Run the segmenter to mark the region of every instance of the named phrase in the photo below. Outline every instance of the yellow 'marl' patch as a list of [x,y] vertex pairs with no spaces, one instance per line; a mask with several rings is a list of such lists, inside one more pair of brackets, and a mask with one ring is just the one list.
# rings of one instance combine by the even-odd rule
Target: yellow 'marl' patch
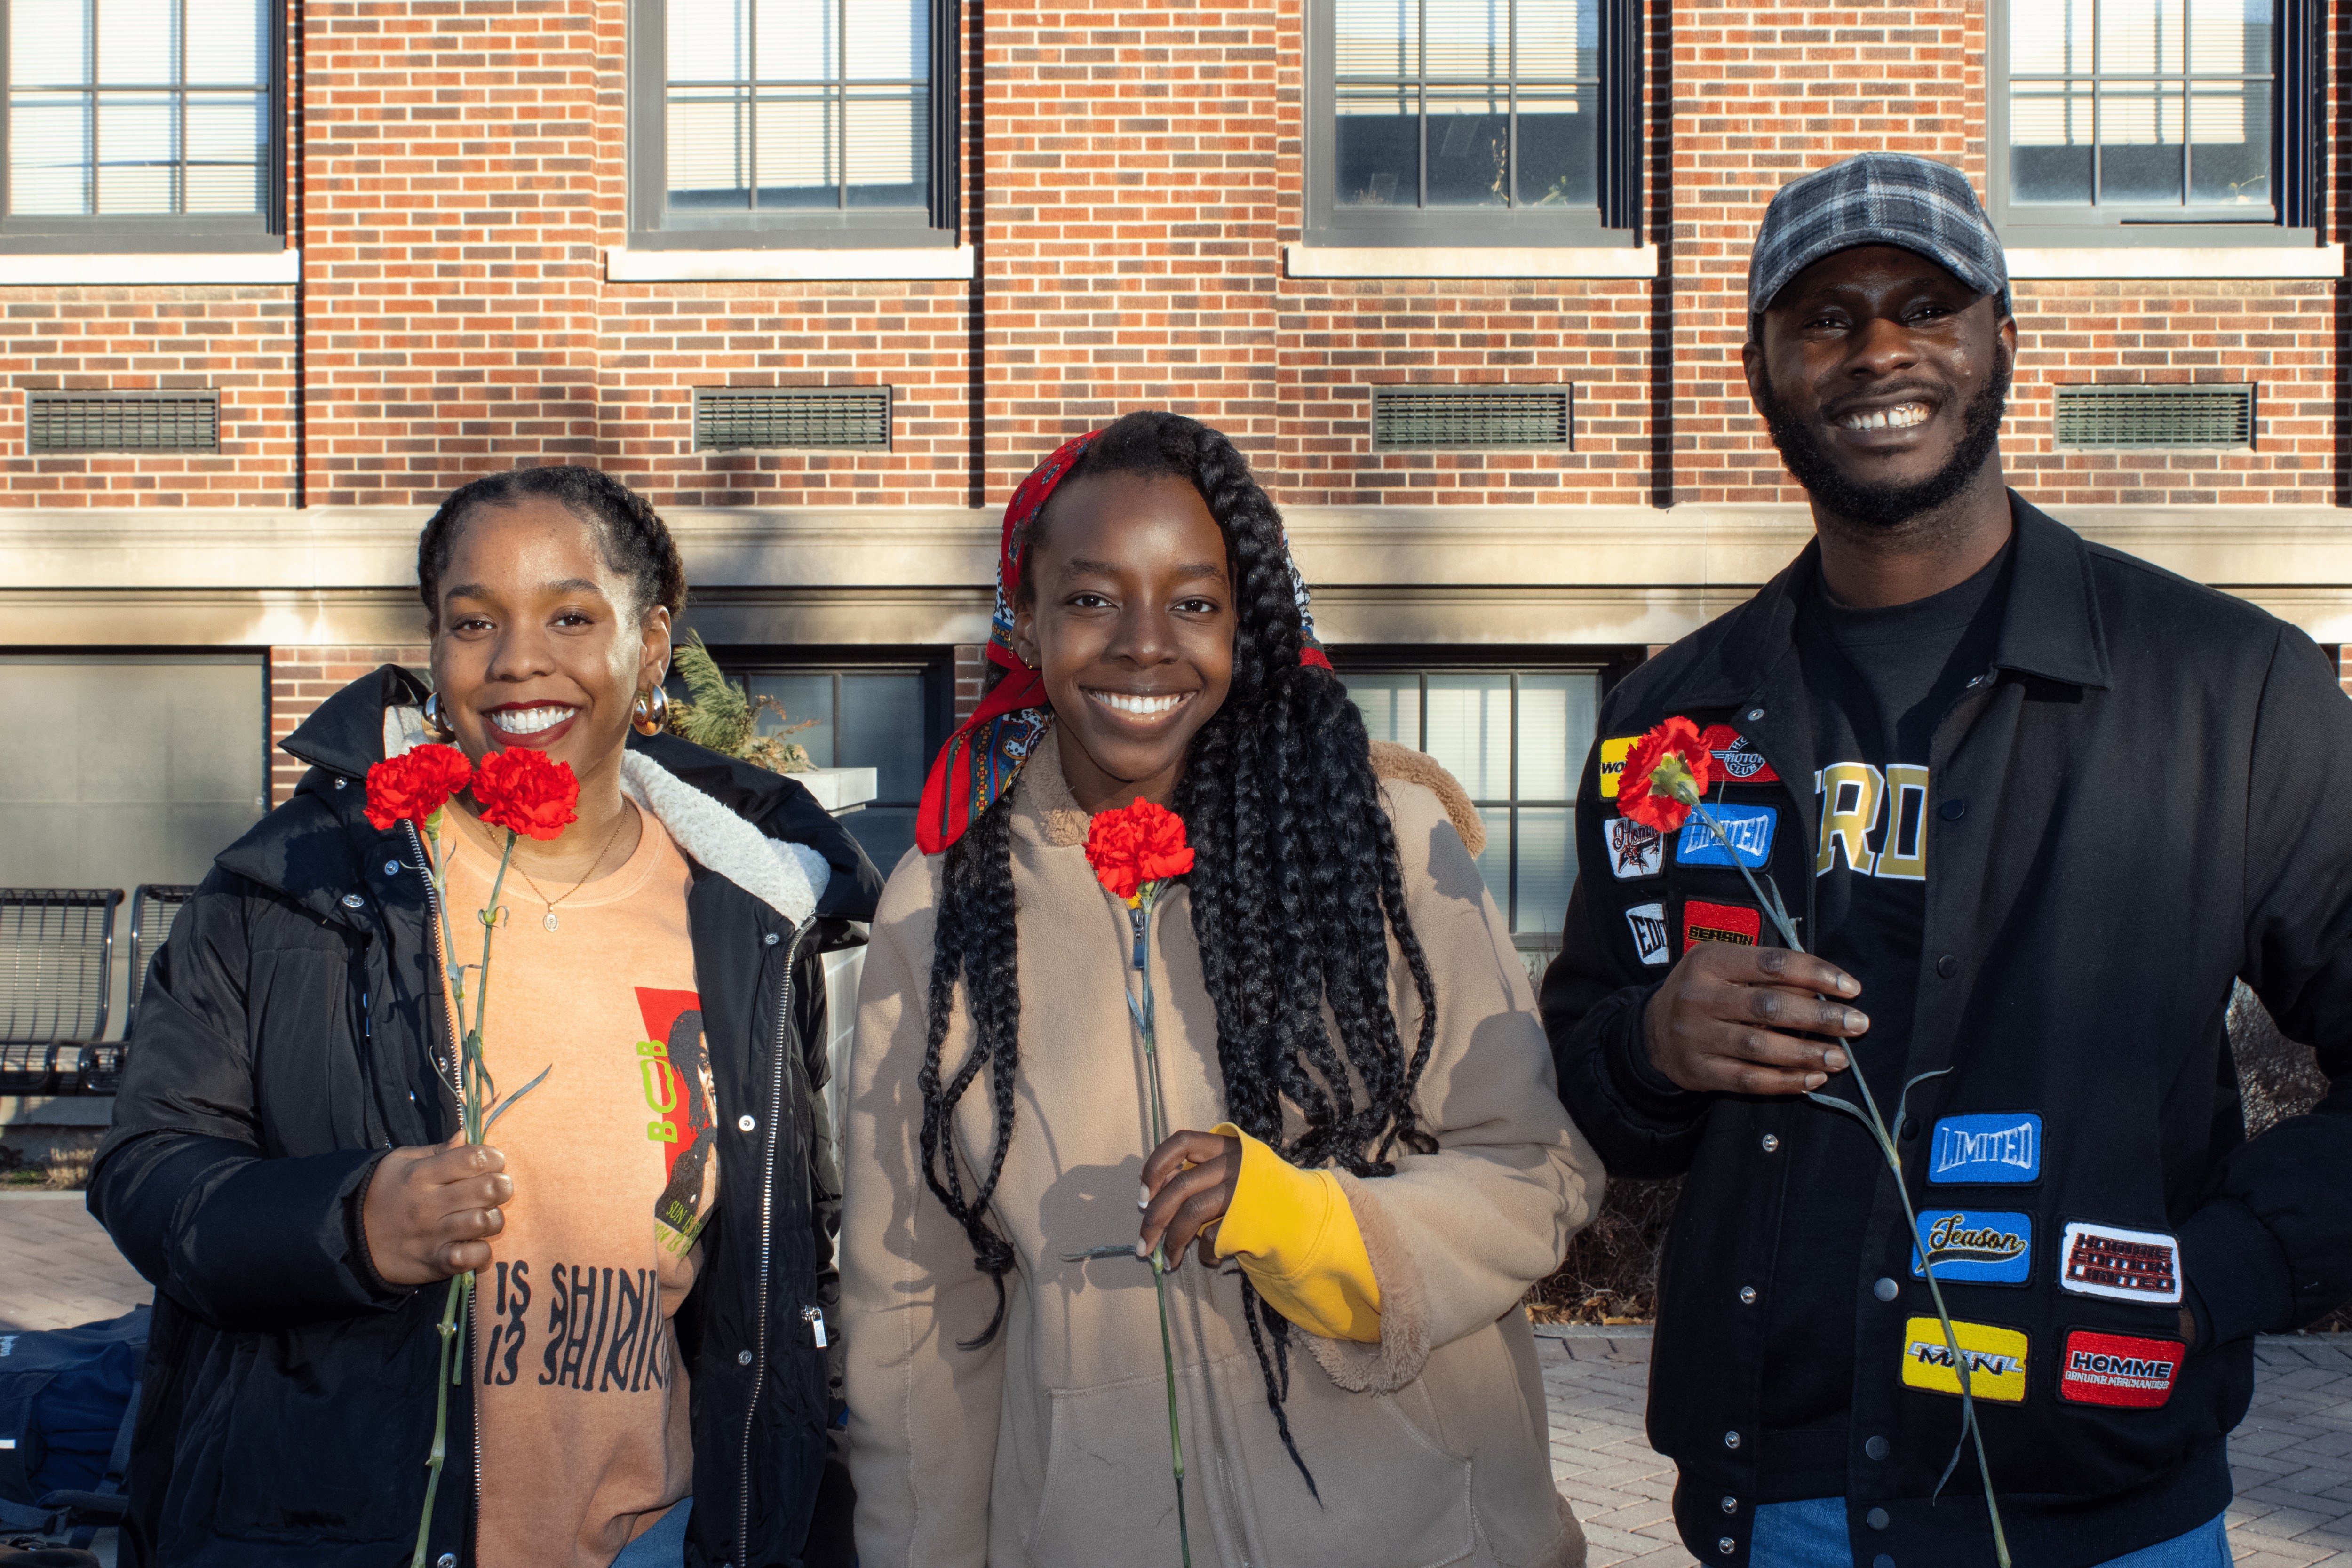
[[[1970,1394],[1977,1399],[2005,1403],[2022,1403],[2027,1386],[2028,1336],[2022,1331],[1954,1319],[1953,1332],[1969,1368]],[[1958,1397],[1961,1384],[1939,1319],[1930,1316],[1907,1319],[1900,1379],[1907,1386]]]

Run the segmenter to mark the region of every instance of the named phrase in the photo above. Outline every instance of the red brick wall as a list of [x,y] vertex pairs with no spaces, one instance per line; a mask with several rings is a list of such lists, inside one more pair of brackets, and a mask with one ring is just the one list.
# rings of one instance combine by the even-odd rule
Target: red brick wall
[[[295,290],[282,287],[172,286],[0,289],[0,506],[287,506],[294,501]],[[218,453],[33,455],[27,451],[26,393],[36,390],[154,390],[206,387],[220,390]]]
[[967,720],[977,707],[982,696],[987,665],[984,647],[981,645],[957,645],[954,649],[953,667],[954,715],[958,725]]
[[[1786,179],[1865,147],[1901,147],[1955,161],[1981,184],[1986,167],[1983,7],[1944,0],[1919,6],[1651,5],[1647,206],[1666,273],[1659,280],[1343,281],[1284,278],[1281,251],[1304,222],[1304,0],[1153,7],[1119,0],[1022,0],[965,8],[966,233],[982,262],[976,282],[608,284],[602,251],[626,243],[625,0],[305,0],[294,45],[292,237],[305,250],[302,289],[9,289],[0,295],[0,504],[427,504],[475,472],[546,459],[602,462],[671,505],[992,504],[1058,439],[1130,406],[1172,405],[1227,428],[1285,501],[1476,504],[1795,500],[1738,376],[1748,247],[1766,200]],[[2336,282],[2021,283],[2019,393],[2006,447],[2022,485],[2047,501],[2336,502],[2347,494],[2336,402],[2350,297]],[[2048,443],[2050,386],[2069,380],[2258,380],[2256,449],[2185,454],[2056,453]],[[162,385],[221,386],[226,448],[219,457],[27,458],[13,394],[30,384]],[[1382,382],[1572,382],[1576,449],[1527,453],[1371,453],[1366,387]],[[854,455],[693,453],[688,417],[694,385],[889,384],[898,393],[893,451]],[[2352,198],[2352,106],[2334,68],[2336,200]],[[2336,7],[2335,59],[2352,54],[2352,7]]]
[[270,798],[273,806],[287,800],[307,769],[278,747],[328,697],[386,662],[422,670],[429,652],[424,644],[379,647],[327,646],[323,647],[280,646],[270,648],[269,715],[271,752]]

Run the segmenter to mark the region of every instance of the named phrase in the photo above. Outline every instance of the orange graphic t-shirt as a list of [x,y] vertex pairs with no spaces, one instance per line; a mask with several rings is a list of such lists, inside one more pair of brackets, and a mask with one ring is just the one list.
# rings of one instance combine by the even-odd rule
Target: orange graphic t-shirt
[[[549,1074],[488,1131],[516,1188],[489,1266],[478,1273],[475,1316],[481,1474],[477,1558],[498,1568],[601,1568],[692,1488],[687,1383],[672,1322],[701,1265],[698,1238],[717,1200],[716,1116],[688,921],[688,866],[659,824],[643,812],[640,845],[623,868],[571,893],[554,886],[556,930],[544,927],[550,906],[510,869],[499,899],[508,911],[493,947],[484,1058],[501,1096]],[[459,837],[448,869],[448,900],[459,962],[479,963],[480,924],[497,863],[477,844]]]

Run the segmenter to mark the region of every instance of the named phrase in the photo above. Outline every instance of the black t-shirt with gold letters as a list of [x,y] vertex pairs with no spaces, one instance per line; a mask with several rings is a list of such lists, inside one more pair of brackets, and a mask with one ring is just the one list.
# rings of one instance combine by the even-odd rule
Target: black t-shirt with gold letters
[[[1917,981],[1933,836],[1929,756],[1936,728],[1976,676],[1989,669],[1999,627],[2011,551],[1966,581],[1924,600],[1883,609],[1853,609],[1835,601],[1817,576],[1799,614],[1795,637],[1810,710],[1817,770],[1814,921],[1808,945],[1857,979],[1871,1030],[1851,1047],[1886,1116],[1899,1093]],[[1761,1502],[1843,1495],[1856,1329],[1851,1311],[1822,1312],[1816,1290],[1774,1290],[1762,1392]],[[1854,1279],[1876,1183],[1887,1176],[1866,1129],[1825,1108],[1791,1143],[1792,1168],[1774,1271],[1780,1279]],[[1836,1077],[1826,1090],[1858,1099],[1849,1077]],[[1801,909],[1801,889],[1782,889],[1786,902]]]

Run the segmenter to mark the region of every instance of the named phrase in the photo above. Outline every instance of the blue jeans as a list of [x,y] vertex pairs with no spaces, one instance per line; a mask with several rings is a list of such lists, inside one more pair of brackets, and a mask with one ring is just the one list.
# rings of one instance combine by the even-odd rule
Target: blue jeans
[[[1751,1568],[1856,1568],[1848,1531],[1845,1499],[1828,1498],[1767,1505],[1758,1509],[1749,1558]],[[2182,1535],[2109,1561],[2103,1568],[2230,1568],[2231,1558],[2221,1515]]]
[[671,1507],[653,1527],[625,1546],[613,1562],[612,1568],[681,1568],[692,1500],[689,1496]]

